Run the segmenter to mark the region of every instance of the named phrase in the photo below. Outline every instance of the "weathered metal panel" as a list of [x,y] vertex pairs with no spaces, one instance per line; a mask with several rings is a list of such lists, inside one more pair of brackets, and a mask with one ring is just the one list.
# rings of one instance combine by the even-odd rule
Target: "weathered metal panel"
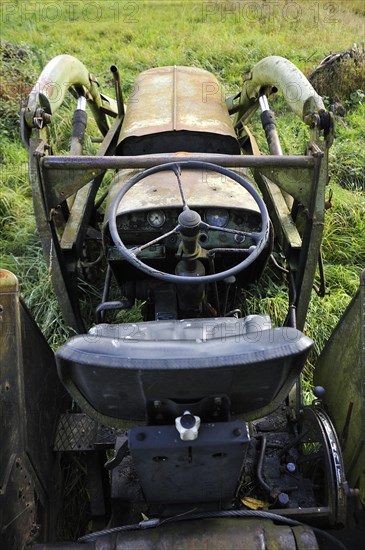
[[254,171],[255,179],[259,185],[262,192],[269,211],[270,217],[274,225],[275,231],[275,235],[283,249],[287,254],[289,258],[292,250],[299,250],[301,246],[302,242],[300,235],[291,215],[290,211],[278,186],[266,178],[261,175],[261,171]]
[[[302,243],[300,235],[292,217],[291,212],[285,195],[278,185],[269,180],[265,177],[266,169],[253,170],[253,176],[260,189],[269,212],[270,218],[274,226],[275,232],[275,236],[285,253],[287,258],[289,258],[293,249],[299,249]],[[254,156],[262,158],[256,139],[247,127],[244,127],[249,139],[249,145]],[[285,170],[279,170],[279,174],[288,172]],[[293,171],[298,173],[301,169]]]
[[309,168],[286,168],[285,170],[278,168],[266,168],[260,169],[261,174],[267,177],[271,181],[278,185],[282,191],[289,194],[299,202],[308,208],[309,207],[312,191],[312,181],[313,169]]
[[296,309],[297,315],[297,329],[302,330],[306,322],[307,312],[310,300],[321,247],[322,237],[324,226],[325,204],[325,189],[328,182],[328,149],[325,143],[318,141],[318,143],[312,142],[309,144],[309,148],[315,160],[316,164],[312,173],[312,186],[310,203],[304,214],[305,218],[305,223],[302,235],[302,244],[297,273],[295,277],[295,283],[297,295]]
[[[104,170],[96,176],[92,181],[77,191],[70,213],[69,217],[66,222],[64,231],[61,240],[61,248],[71,250],[74,246],[78,254],[83,243],[87,227],[94,205],[95,197],[105,174]],[[117,134],[121,123],[121,119],[117,118],[104,139],[98,151],[98,155],[102,155],[114,152],[116,144]],[[66,180],[62,179],[63,183]]]
[[[212,208],[216,207],[227,208],[242,208],[256,212],[259,212],[258,206],[252,197],[242,186],[220,174],[208,171],[194,170],[181,170],[181,178],[187,203],[191,207],[207,207]],[[173,171],[154,174],[147,177],[140,183],[132,187],[120,204],[117,214],[147,209],[156,209],[174,207],[183,207],[176,176]],[[122,171],[117,173],[111,184],[106,211],[106,217],[110,205],[120,189],[137,171]],[[236,170],[246,179],[250,180],[245,172]]]
[[135,81],[134,90],[129,99],[127,106],[127,111],[121,131],[119,142],[131,136],[142,136],[153,133],[187,130],[188,131],[200,131],[231,136],[236,140],[236,135],[226,106],[221,87],[216,77],[206,70],[190,67],[172,66],[150,69],[140,74]]
[[[245,455],[250,441],[247,424],[236,420],[229,422],[201,423],[199,430],[199,435],[195,440],[183,441],[176,435],[176,426],[149,426],[132,428],[128,433],[128,446],[146,501],[151,504],[183,504],[190,507],[191,503],[212,502],[224,508],[230,505],[233,500]],[[142,432],[144,439],[140,441]]]
[[323,386],[326,390],[324,400],[340,438],[346,473],[350,486],[360,488],[362,501],[365,506],[365,271],[362,271],[360,289],[353,299],[339,322],[316,363],[314,378],[315,384]]
[[[168,550],[172,549],[187,550],[195,549],[204,550],[272,550],[276,549],[285,550],[318,550],[319,546],[312,529],[306,526],[291,527],[284,525],[276,525],[271,521],[262,518],[226,519],[206,519],[199,521],[179,521],[151,529],[143,529],[111,534],[99,537],[95,541],[80,544],[80,549],[96,550],[138,550]],[[78,546],[71,543],[57,545],[58,549],[77,550]],[[49,545],[36,545],[33,550],[50,550],[57,547],[51,544]]]
[[[195,151],[239,153],[239,146],[223,95],[221,87],[215,76],[204,70],[190,67],[172,66],[151,69],[140,74],[135,81],[134,89],[128,100],[127,109],[119,140],[118,153],[123,154],[136,154],[178,151]],[[152,140],[147,138],[153,136]]]
[[52,531],[52,512],[51,501],[55,505],[53,492],[54,486],[53,477],[55,464],[51,448],[52,437],[60,406],[68,404],[69,400],[58,379],[53,353],[33,320],[19,298],[18,282],[15,276],[6,270],[0,270],[0,406],[1,428],[0,479],[0,548],[23,548],[35,539],[41,522],[42,526],[41,541],[47,537],[47,531]]
[[39,159],[34,153],[43,142],[41,137],[45,137],[46,129],[36,130],[35,135],[31,137],[30,142],[29,165],[29,182],[32,188],[33,204],[37,227],[38,232],[42,245],[44,257],[51,268],[52,283],[59,301],[61,309],[65,322],[71,327],[80,332],[84,332],[84,326],[80,314],[76,298],[76,287],[74,283],[67,274],[65,263],[61,253],[58,238],[53,220],[49,221],[49,216],[50,212],[47,208],[45,202],[43,182],[39,168]]
[[277,168],[314,168],[315,164],[315,158],[311,155],[296,155],[280,156],[268,155],[258,157],[251,155],[226,155],[222,154],[188,153],[181,152],[174,154],[161,154],[134,156],[129,157],[107,156],[53,156],[49,155],[42,158],[41,163],[42,170],[58,169],[67,173],[70,170],[96,170],[111,169],[134,168],[147,168],[163,164],[174,161],[198,161],[214,163],[223,167]]

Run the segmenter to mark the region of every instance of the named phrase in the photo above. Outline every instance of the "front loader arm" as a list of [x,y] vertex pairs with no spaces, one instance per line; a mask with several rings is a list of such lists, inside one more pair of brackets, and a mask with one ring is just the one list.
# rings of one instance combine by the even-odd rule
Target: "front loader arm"
[[[307,146],[306,154],[314,160],[316,167],[312,170],[299,172],[299,169],[269,170],[262,169],[254,171],[254,177],[264,197],[280,243],[295,281],[295,301],[298,328],[304,325],[319,256],[324,222],[325,200],[325,187],[328,181],[328,151],[333,139],[333,120],[332,113],[326,111],[323,101],[304,75],[293,63],[279,56],[269,56],[256,64],[249,74],[245,76],[241,92],[234,97],[227,100],[227,105],[231,114],[235,114],[235,126],[238,136],[242,143],[246,143],[248,136],[252,151],[259,151],[253,137],[249,135],[247,124],[258,108],[263,97],[280,90],[290,108],[310,129],[310,140]],[[282,155],[278,133],[274,136],[268,132],[267,139],[271,155]],[[307,198],[299,197],[298,190],[306,189]],[[290,227],[290,235],[285,233]]]
[[[90,173],[75,182],[70,193],[61,192],[54,204],[50,205],[49,194],[54,192],[55,185],[46,179],[41,163],[42,157],[52,157],[53,153],[48,126],[57,110],[63,103],[68,90],[79,99],[73,116],[70,155],[82,156],[84,136],[87,123],[84,97],[104,138],[98,151],[98,155],[114,154],[118,134],[123,117],[116,101],[100,93],[97,80],[78,59],[69,55],[60,55],[51,60],[43,70],[29,95],[26,106],[20,111],[21,119],[22,141],[29,148],[29,180],[32,188],[34,211],[38,230],[45,256],[48,262],[53,285],[56,291],[66,323],[77,332],[85,331],[79,307],[77,281],[77,270],[85,245],[86,234],[90,225],[97,231],[97,225],[92,221],[95,211],[96,195],[103,178],[104,172]],[[57,174],[57,181],[68,182],[76,172],[70,169],[66,174]],[[110,129],[107,115],[117,118]]]
[[250,73],[245,76],[242,90],[240,96],[240,100],[236,108],[238,114],[236,120],[246,124],[252,115],[258,109],[258,97],[266,90],[273,91],[277,89],[281,90],[286,101],[289,106],[302,120],[306,120],[307,115],[325,113],[325,107],[322,99],[318,94],[302,72],[291,61],[279,56],[270,56],[265,58],[256,64]]
[[116,101],[100,93],[96,78],[86,68],[82,62],[70,55],[59,55],[51,60],[46,66],[39,77],[28,98],[27,106],[23,110],[22,114],[23,132],[23,141],[28,142],[28,137],[32,128],[41,128],[51,120],[52,116],[62,104],[67,91],[73,87],[78,90],[78,94],[86,97],[100,131],[105,135],[110,127],[106,115],[117,116],[118,112]]

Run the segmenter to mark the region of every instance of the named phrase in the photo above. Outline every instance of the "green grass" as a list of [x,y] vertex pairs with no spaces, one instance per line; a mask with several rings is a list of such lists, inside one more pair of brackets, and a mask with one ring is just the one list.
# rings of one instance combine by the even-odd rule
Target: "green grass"
[[353,94],[359,103],[352,104],[354,100],[350,98],[348,105],[348,110],[344,119],[340,118],[337,122],[335,134],[336,139],[333,146],[330,151],[331,171],[332,178],[346,188],[352,190],[365,190],[365,128],[363,122],[365,118],[365,94],[359,90],[357,94]]
[[[134,79],[139,72],[153,66],[177,64],[202,67],[216,74],[228,95],[240,89],[243,74],[262,58],[272,54],[286,56],[308,75],[329,52],[346,50],[364,37],[365,5],[360,1],[336,2],[256,2],[255,12],[252,2],[192,2],[184,1],[84,2],[78,1],[71,3],[40,2],[27,4],[23,2],[2,3],[1,85],[0,128],[1,143],[0,200],[1,265],[18,275],[24,297],[49,341],[56,348],[68,332],[62,321],[41,251],[32,211],[31,193],[27,175],[27,153],[19,139],[18,111],[41,70],[51,58],[64,52],[76,56],[96,75],[104,92],[113,95],[113,87],[109,65],[115,64],[120,68],[125,97],[131,92]],[[334,191],[333,208],[327,212],[323,251],[328,284],[331,294],[322,299],[314,296],[310,307],[306,330],[316,341],[316,348],[311,359],[313,363],[357,287],[361,268],[365,266],[365,205],[364,190],[365,139],[363,122],[365,110],[364,90],[355,91],[346,100],[347,115],[336,124],[336,139],[330,154],[331,187]],[[302,153],[308,137],[307,128],[287,110],[280,97],[271,102],[275,110],[284,153]],[[251,311],[259,309],[271,314],[277,324],[283,321],[287,308],[285,282],[266,277],[250,304]],[[74,99],[68,98],[64,107],[55,115],[50,131],[57,152],[68,152]],[[267,144],[257,120],[252,126],[264,151]],[[92,154],[96,148],[89,138],[96,134],[95,124],[89,131],[85,151]]]

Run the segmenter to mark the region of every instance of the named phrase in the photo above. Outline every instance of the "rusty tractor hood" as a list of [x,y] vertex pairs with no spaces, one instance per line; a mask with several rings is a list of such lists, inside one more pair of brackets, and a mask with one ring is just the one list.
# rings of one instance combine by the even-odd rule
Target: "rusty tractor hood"
[[[128,100],[126,113],[118,141],[118,154],[135,154],[175,152],[180,150],[194,152],[220,152],[228,154],[239,154],[239,147],[234,128],[227,109],[222,88],[215,76],[203,69],[179,66],[171,66],[150,69],[140,74],[135,81],[133,90]],[[153,136],[153,140],[148,140],[149,136]]]

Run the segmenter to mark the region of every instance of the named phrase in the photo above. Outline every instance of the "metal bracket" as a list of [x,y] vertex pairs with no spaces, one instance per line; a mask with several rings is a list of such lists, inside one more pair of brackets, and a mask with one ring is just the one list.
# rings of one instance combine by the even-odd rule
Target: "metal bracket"
[[199,430],[199,437],[193,440],[183,441],[178,437],[175,426],[167,425],[135,427],[128,430],[129,449],[147,502],[169,504],[218,502],[222,506],[230,505],[236,490],[237,482],[247,448],[250,440],[246,422],[236,420],[228,422],[202,423]]
[[115,450],[115,453],[113,457],[107,461],[104,465],[105,469],[110,470],[112,470],[118,466],[127,455],[129,451],[128,443],[127,439],[119,448]]

